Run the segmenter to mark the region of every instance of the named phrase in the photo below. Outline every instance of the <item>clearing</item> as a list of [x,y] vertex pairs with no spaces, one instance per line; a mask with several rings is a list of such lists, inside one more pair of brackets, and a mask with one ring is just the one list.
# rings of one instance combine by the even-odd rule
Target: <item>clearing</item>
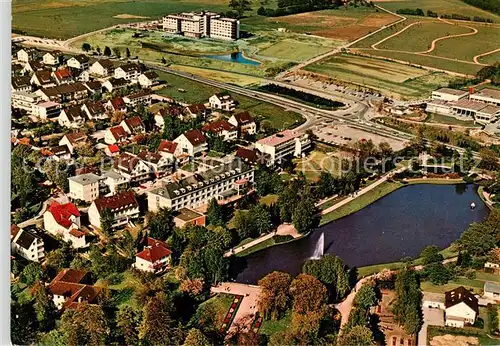
[[284,40],[271,45],[264,49],[258,51],[259,56],[265,56],[272,57],[284,60],[288,60],[298,62],[302,61],[307,60],[316,56],[327,52],[333,49],[330,47],[317,45],[308,43],[289,40]]
[[114,18],[123,19],[146,19],[151,17],[144,16],[140,16],[128,14],[121,14],[114,16]]

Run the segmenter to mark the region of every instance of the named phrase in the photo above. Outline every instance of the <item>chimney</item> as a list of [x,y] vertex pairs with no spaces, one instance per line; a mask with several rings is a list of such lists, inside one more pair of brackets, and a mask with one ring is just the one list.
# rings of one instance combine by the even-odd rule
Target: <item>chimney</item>
[[469,87],[469,94],[474,94],[475,90],[474,92],[474,87]]

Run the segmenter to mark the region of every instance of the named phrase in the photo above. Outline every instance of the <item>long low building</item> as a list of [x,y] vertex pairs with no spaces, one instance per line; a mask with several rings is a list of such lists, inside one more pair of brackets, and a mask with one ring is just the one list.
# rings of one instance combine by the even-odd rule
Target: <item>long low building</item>
[[248,186],[252,184],[254,180],[254,169],[239,159],[234,159],[233,161],[216,166],[203,172],[194,174],[174,182],[166,183],[161,187],[148,192],[148,211],[156,211],[161,208],[169,208],[176,211],[185,208],[194,209],[207,204],[214,198],[218,200],[224,200],[245,193]]
[[283,159],[291,157],[299,157],[312,146],[308,135],[291,130],[286,130],[259,140],[255,144],[255,148],[268,157],[268,165],[272,166],[280,163]]

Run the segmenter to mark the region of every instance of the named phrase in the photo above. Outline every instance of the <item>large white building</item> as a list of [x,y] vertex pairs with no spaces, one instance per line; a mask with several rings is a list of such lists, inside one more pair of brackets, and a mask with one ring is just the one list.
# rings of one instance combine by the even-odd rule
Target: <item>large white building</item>
[[466,325],[472,325],[474,324],[479,313],[478,306],[478,299],[468,290],[461,286],[453,290],[445,292],[445,324],[446,326],[462,328]]
[[29,114],[33,114],[33,108],[39,101],[40,97],[34,93],[23,91],[15,91],[11,93],[12,107],[19,109],[25,110]]
[[163,18],[163,27],[166,32],[176,34],[197,38],[206,37],[228,40],[235,40],[239,38],[240,32],[240,25],[239,20],[228,18],[224,18],[217,14],[212,12],[204,12],[196,13],[192,12],[190,13],[183,13],[168,15]]
[[95,227],[101,228],[101,220],[104,210],[108,209],[111,213],[114,220],[113,227],[118,227],[127,225],[131,221],[136,220],[139,216],[139,206],[134,194],[132,191],[127,191],[108,197],[101,197],[93,201],[88,211],[88,215],[90,224]]
[[37,235],[31,232],[21,229],[17,228],[14,236],[12,240],[12,250],[28,260],[36,262],[41,262],[45,256],[44,243],[42,239]]
[[173,210],[178,210],[184,208],[197,208],[207,204],[214,198],[221,201],[226,199],[246,193],[246,189],[254,180],[254,169],[238,159],[216,166],[204,172],[195,174],[170,183],[165,183],[162,187],[148,191],[148,211],[156,211],[161,208],[169,208]]
[[269,155],[268,161],[269,159],[268,165],[272,166],[273,165],[278,164],[284,159],[290,157],[299,157],[311,147],[311,141],[307,134],[303,134],[292,130],[286,130],[281,132],[259,140],[255,144],[255,148],[261,152],[261,153]]
[[88,173],[86,174],[82,174],[71,177],[68,178],[69,182],[69,195],[72,199],[85,201],[86,202],[91,202],[99,197],[99,189],[100,181],[102,178],[92,173]]

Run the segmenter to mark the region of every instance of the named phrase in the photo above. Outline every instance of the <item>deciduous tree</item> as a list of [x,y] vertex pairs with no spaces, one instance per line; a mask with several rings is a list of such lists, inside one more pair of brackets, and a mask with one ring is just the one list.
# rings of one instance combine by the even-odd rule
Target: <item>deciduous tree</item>
[[175,225],[173,219],[173,215],[171,209],[167,208],[161,208],[156,212],[152,212],[148,213],[147,218],[147,223],[149,227],[149,233],[151,237],[157,239],[162,240],[166,240],[172,233]]
[[293,298],[293,312],[303,314],[320,310],[323,307],[327,300],[327,290],[321,282],[314,277],[308,274],[299,274],[292,282],[290,286],[290,293]]
[[261,292],[258,303],[259,309],[267,319],[276,320],[280,319],[288,308],[290,303],[289,291],[292,278],[288,273],[275,271],[266,275],[266,276],[259,280],[258,284],[261,288]]

